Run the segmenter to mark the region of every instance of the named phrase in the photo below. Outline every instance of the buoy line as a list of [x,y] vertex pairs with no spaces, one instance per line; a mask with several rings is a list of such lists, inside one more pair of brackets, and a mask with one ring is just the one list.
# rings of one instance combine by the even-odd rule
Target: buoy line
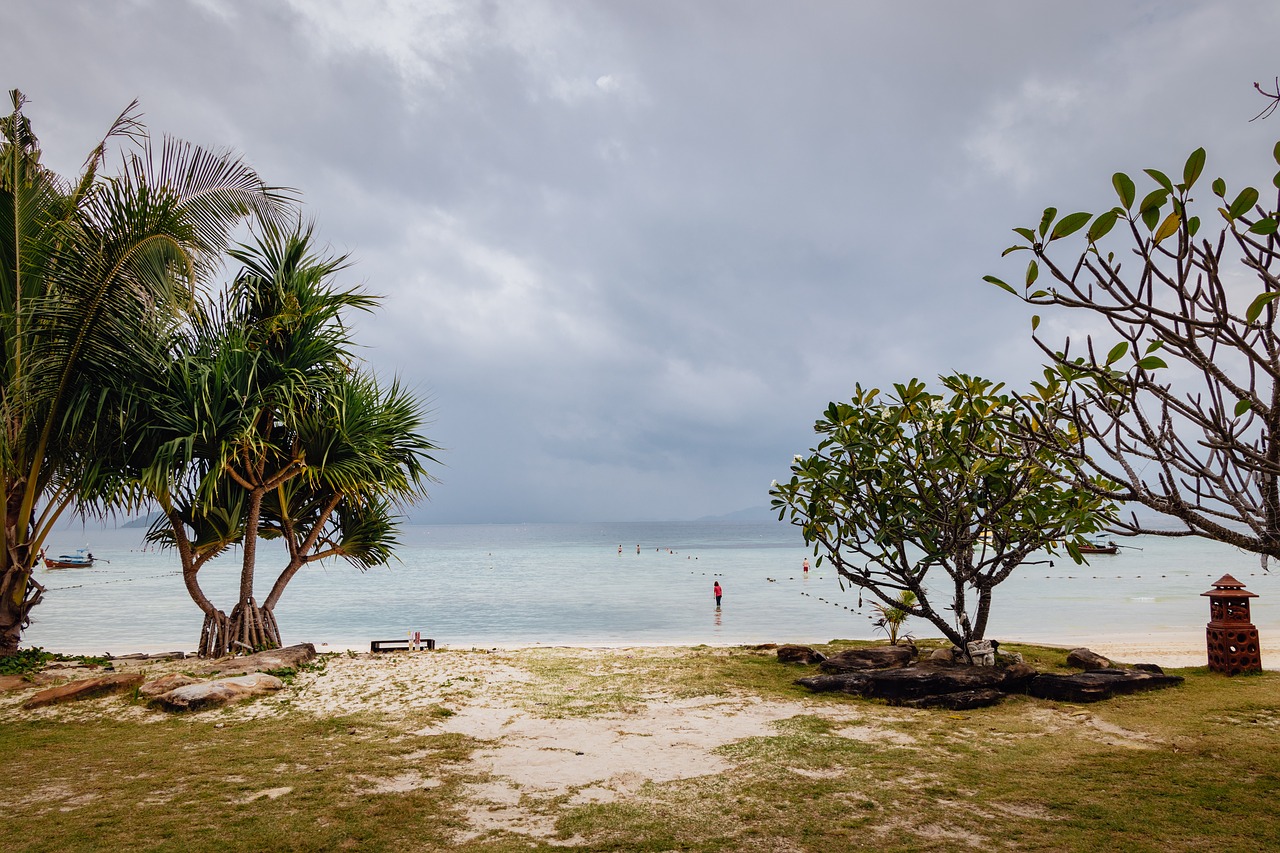
[[59,591],[117,583],[126,582],[132,582],[137,580],[150,579],[181,575],[181,571],[172,571],[161,574],[148,576],[129,578],[121,578],[93,583],[86,583],[60,587],[46,587],[50,591]]

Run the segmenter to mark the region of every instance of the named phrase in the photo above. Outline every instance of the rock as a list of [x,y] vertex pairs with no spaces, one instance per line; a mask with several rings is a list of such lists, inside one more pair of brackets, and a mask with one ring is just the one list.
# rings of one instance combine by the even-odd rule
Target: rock
[[200,683],[201,679],[178,673],[172,673],[146,683],[139,688],[140,695],[149,699],[154,698],[180,687]]
[[991,706],[999,703],[1007,695],[1004,691],[994,688],[981,689],[926,696],[914,699],[901,699],[889,700],[891,705],[931,709],[939,709],[959,711]]
[[933,651],[929,656],[929,660],[933,661],[949,663],[954,663],[956,659],[956,650],[953,648],[940,648]]
[[29,689],[49,684],[53,679],[42,673],[30,673],[26,675],[8,675],[0,676],[0,692],[8,692]]
[[174,652],[156,653],[134,653],[117,656],[107,655],[109,659],[115,661],[138,661],[161,660],[185,659],[188,653],[181,651],[172,651]]
[[196,711],[221,706],[233,701],[264,694],[283,688],[284,684],[279,678],[263,673],[251,674],[188,685],[176,688],[155,698],[154,702],[164,710],[175,712]]
[[1164,688],[1183,683],[1183,677],[1132,670],[1112,669],[1093,670],[1068,676],[1047,674],[1038,674],[1026,684],[1026,693],[1037,698],[1083,703],[1097,702],[1118,695]]
[[1113,666],[1112,661],[1086,648],[1076,648],[1069,652],[1066,659],[1067,665],[1080,668],[1087,671],[1092,670],[1108,669]]
[[248,656],[220,658],[198,667],[197,671],[207,673],[218,673],[224,675],[241,675],[277,669],[295,668],[316,658],[317,654],[314,646],[311,642],[260,652]]
[[807,646],[791,645],[784,645],[777,648],[777,658],[780,663],[789,663],[812,664],[820,663],[827,659],[825,655]]
[[831,673],[842,673],[876,669],[906,667],[918,652],[914,645],[897,645],[895,646],[880,646],[845,650],[829,657],[820,663],[821,670]]
[[1006,692],[1020,692],[1036,673],[1027,665],[1015,665],[1006,669],[945,664],[938,662],[926,662],[910,667],[880,670],[869,670],[803,678],[794,682],[816,692],[839,691],[867,697],[893,699],[913,699],[944,694],[986,689],[996,689]]
[[1163,675],[1164,673],[1163,669],[1158,665],[1153,663],[1141,663],[1133,665],[1132,669],[1139,671]]
[[28,698],[21,706],[25,709],[33,709],[61,703],[85,700],[130,690],[140,686],[143,681],[143,675],[134,673],[113,673],[92,678],[79,680],[43,690]]

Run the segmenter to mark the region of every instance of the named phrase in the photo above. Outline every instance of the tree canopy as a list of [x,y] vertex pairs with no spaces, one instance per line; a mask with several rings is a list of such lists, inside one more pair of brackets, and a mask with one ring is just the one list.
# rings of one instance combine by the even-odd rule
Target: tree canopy
[[[1131,176],[1118,171],[1111,179],[1118,204],[1099,213],[1078,212],[1060,216],[1056,208],[1047,208],[1036,226],[1014,228],[1020,240],[1004,254],[1030,253],[1020,288],[992,275],[985,279],[1040,308],[1076,312],[1075,322],[1090,331],[1059,344],[1038,315],[1032,318],[1033,339],[1050,361],[1045,384],[1065,396],[1068,421],[1087,441],[1066,449],[1064,461],[1074,484],[1109,499],[1143,505],[1174,520],[1175,528],[1144,523],[1131,513],[1119,526],[1132,533],[1203,536],[1269,557],[1280,556],[1280,340],[1276,326],[1280,310],[1280,243],[1277,238],[1279,171],[1265,179],[1270,202],[1254,185],[1231,191],[1224,180],[1202,181],[1207,152],[1199,148],[1186,159],[1176,179],[1153,167],[1143,170],[1148,187],[1141,190]],[[1279,143],[1271,156],[1280,165]]]
[[[0,484],[6,506],[0,564],[0,654],[12,653],[43,591],[31,573],[49,530],[67,509],[110,508],[120,499],[118,469],[107,460],[118,459],[124,418],[117,377],[144,369],[138,363],[157,356],[156,345],[190,307],[197,289],[218,269],[232,228],[250,214],[262,222],[275,222],[292,205],[289,192],[266,185],[239,157],[168,138],[154,151],[134,102],[125,109],[89,153],[79,176],[66,179],[42,165],[40,143],[24,110],[25,98],[16,90],[9,92],[13,112],[0,118],[0,398]],[[120,171],[109,177],[100,172],[112,144],[124,145]]]
[[[317,255],[310,229],[264,228],[255,244],[236,247],[229,254],[242,265],[222,300],[203,311],[178,336],[168,369],[153,377],[135,432],[136,479],[146,496],[159,504],[165,514],[150,531],[151,540],[177,548],[188,590],[206,616],[199,651],[212,656],[281,644],[274,609],[289,582],[306,563],[339,556],[361,568],[387,563],[396,540],[396,509],[423,496],[434,446],[422,433],[426,412],[397,382],[382,383],[355,359],[346,316],[351,310],[370,310],[377,300],[358,289],[339,286],[334,279],[345,267],[345,259]],[[229,616],[204,595],[198,577],[202,566],[234,545],[241,548],[240,593]],[[258,538],[282,538],[289,557],[261,606],[255,596]]]
[[928,620],[961,650],[985,636],[994,588],[1039,549],[1064,550],[1078,561],[1081,538],[1102,529],[1115,513],[1111,504],[1096,494],[1066,485],[1056,450],[1027,436],[1033,430],[1054,436],[1065,446],[1077,440],[1071,432],[1058,429],[1058,400],[1037,394],[1023,401],[987,379],[954,374],[941,379],[945,394],[933,393],[918,379],[895,385],[893,395],[857,386],[850,403],[832,403],[814,427],[821,440],[809,455],[796,455],[790,480],[772,487],[772,506],[799,528],[819,559],[829,561],[843,579],[894,610]]

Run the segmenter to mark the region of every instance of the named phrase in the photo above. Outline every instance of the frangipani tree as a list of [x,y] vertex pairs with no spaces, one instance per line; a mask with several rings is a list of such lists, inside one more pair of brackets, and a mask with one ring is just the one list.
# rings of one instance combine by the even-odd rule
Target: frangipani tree
[[1111,503],[1092,493],[1063,484],[1062,466],[1054,450],[1026,436],[1032,430],[1054,435],[1066,446],[1076,441],[1071,433],[1058,431],[1056,400],[1045,394],[1023,400],[1004,392],[1003,386],[977,377],[954,375],[941,378],[946,394],[931,393],[918,379],[895,386],[892,396],[858,386],[850,403],[832,403],[814,427],[821,440],[808,456],[796,456],[790,481],[772,487],[772,506],[799,528],[819,559],[831,562],[840,577],[886,606],[930,622],[960,649],[985,636],[994,589],[1035,551],[1064,549],[1077,561],[1083,537],[1102,529],[1115,513]]
[[[1021,240],[1004,252],[1031,254],[1019,289],[992,275],[985,278],[1037,307],[1079,312],[1092,334],[1060,344],[1044,338],[1039,315],[1032,319],[1033,338],[1052,363],[1046,381],[1060,387],[1071,427],[1089,441],[1064,449],[1064,473],[1075,485],[1108,499],[1143,505],[1181,524],[1177,527],[1144,524],[1134,515],[1119,520],[1120,530],[1166,536],[1200,535],[1269,557],[1280,557],[1280,258],[1279,172],[1265,178],[1271,189],[1248,186],[1231,192],[1221,177],[1204,186],[1205,151],[1199,148],[1187,158],[1177,182],[1158,169],[1144,169],[1150,187],[1140,190],[1131,176],[1116,172],[1111,181],[1119,204],[1098,214],[1078,212],[1060,216],[1055,208],[1046,209],[1037,226],[1013,229]],[[1272,154],[1280,165],[1279,143]]]
[[[43,591],[31,571],[50,530],[67,509],[109,509],[119,498],[118,460],[126,406],[119,377],[154,371],[173,325],[191,305],[194,292],[219,267],[231,229],[248,215],[272,222],[291,205],[286,193],[268,186],[237,157],[166,138],[159,152],[153,152],[134,103],[126,108],[87,157],[81,174],[69,181],[42,165],[40,144],[24,111],[25,97],[13,89],[11,114],[0,118],[0,488],[4,502],[3,546],[0,550],[0,655],[13,653]],[[119,174],[106,178],[99,172],[113,141],[128,145]]]

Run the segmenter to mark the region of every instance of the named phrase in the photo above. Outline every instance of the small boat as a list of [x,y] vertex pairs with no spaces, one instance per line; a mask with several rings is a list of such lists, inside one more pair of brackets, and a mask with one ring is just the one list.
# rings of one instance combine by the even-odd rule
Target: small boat
[[90,567],[95,563],[95,556],[85,548],[80,548],[73,554],[65,554],[54,558],[44,557],[45,568],[54,569]]
[[1117,554],[1119,547],[1115,541],[1103,542],[1095,540],[1079,546],[1078,550],[1082,554]]

